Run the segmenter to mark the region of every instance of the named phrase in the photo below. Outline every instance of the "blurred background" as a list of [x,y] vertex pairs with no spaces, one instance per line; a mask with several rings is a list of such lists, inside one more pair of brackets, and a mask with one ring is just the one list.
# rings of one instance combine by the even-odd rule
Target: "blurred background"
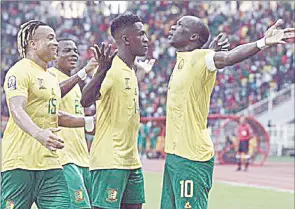
[[[8,69],[20,58],[16,46],[16,36],[21,24],[32,19],[37,19],[49,24],[56,30],[57,38],[62,37],[70,38],[77,42],[80,53],[79,65],[83,66],[92,55],[89,47],[96,43],[100,44],[103,41],[114,43],[109,30],[110,21],[117,15],[126,11],[132,12],[140,16],[144,23],[150,39],[150,46],[147,58],[155,58],[157,61],[153,69],[140,84],[140,105],[142,121],[139,133],[139,151],[143,162],[159,162],[152,160],[166,158],[163,151],[165,140],[165,125],[167,84],[175,62],[175,49],[169,46],[167,38],[170,26],[182,15],[194,15],[200,17],[208,24],[213,37],[220,32],[226,32],[231,42],[231,48],[261,38],[268,27],[280,18],[284,20],[283,27],[294,27],[294,2],[278,2],[272,1],[256,2],[244,1],[240,2],[232,1],[208,2],[194,1],[69,1],[1,1],[1,86],[3,82]],[[208,126],[215,144],[216,154],[216,164],[229,165],[235,162],[235,154],[237,150],[237,129],[239,116],[245,115],[253,133],[251,141],[251,165],[267,167],[267,162],[281,161],[280,166],[285,165],[290,169],[290,164],[293,171],[284,169],[285,175],[294,176],[294,157],[295,152],[294,137],[294,71],[294,42],[283,46],[272,47],[239,64],[225,69],[218,73],[215,87],[211,99],[210,113]],[[1,87],[1,107],[2,124],[1,135],[4,129],[9,115],[4,91]],[[86,109],[86,114],[91,115],[95,113],[95,106]],[[279,208],[293,208],[288,196],[289,206]],[[290,178],[288,183],[294,185],[294,180]],[[275,203],[271,203],[268,208],[274,207]],[[246,208],[265,208],[252,206]],[[145,206],[150,209],[157,206]],[[287,188],[294,191],[294,186]],[[222,207],[215,208],[232,208],[226,206]],[[234,208],[245,209],[238,206]],[[90,141],[92,137],[87,136]]]

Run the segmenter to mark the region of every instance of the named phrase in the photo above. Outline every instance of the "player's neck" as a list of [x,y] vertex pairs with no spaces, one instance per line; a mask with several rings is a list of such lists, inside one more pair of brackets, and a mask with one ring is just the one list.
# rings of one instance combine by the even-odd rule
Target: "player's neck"
[[37,57],[39,56],[33,53],[29,53],[29,51],[26,55],[26,58],[32,60],[34,62],[46,71],[47,67],[47,64],[49,64],[45,61],[41,59],[39,58],[41,57]]
[[70,77],[71,75],[72,70],[66,70],[56,64],[55,63],[55,67],[59,70],[66,75]]
[[123,50],[119,50],[118,52],[118,56],[131,70],[134,66],[134,64],[135,56],[130,53],[129,51]]

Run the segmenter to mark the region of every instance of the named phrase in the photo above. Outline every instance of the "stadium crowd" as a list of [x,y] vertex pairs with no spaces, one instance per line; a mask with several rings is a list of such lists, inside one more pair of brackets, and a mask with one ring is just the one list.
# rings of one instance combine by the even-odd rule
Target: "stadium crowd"
[[[214,37],[221,31],[228,34],[232,47],[251,41],[256,40],[263,36],[262,32],[277,19],[281,18],[286,22],[291,23],[295,21],[292,15],[293,6],[287,2],[277,3],[276,7],[271,9],[262,5],[247,11],[243,11],[238,4],[236,10],[226,13],[218,8],[218,5],[212,5],[208,2],[181,1],[172,3],[167,1],[142,1],[138,3],[129,4],[128,10],[139,15],[145,23],[145,27],[149,30],[150,45],[148,58],[154,57],[157,61],[152,71],[140,85],[141,117],[156,117],[165,116],[166,112],[165,108],[167,88],[167,83],[175,62],[175,50],[169,46],[167,38],[170,27],[178,17],[184,14],[194,14],[203,19],[210,27],[211,32]],[[294,82],[294,45],[288,45],[284,47],[280,47],[269,49],[265,52],[235,66],[218,74],[214,91],[211,101],[210,113],[218,113],[222,114],[235,113],[267,97],[273,92],[277,91]],[[115,13],[108,16],[103,15],[103,8],[92,2],[86,2],[87,6],[82,17],[76,18],[65,18],[57,13],[54,9],[48,9],[50,2],[34,2],[6,2],[2,4],[1,13],[2,17],[1,32],[2,30],[1,49],[2,58],[1,69],[2,77],[1,81],[2,87],[6,72],[19,58],[16,45],[16,37],[20,24],[31,19],[38,19],[47,23],[56,29],[57,37],[65,37],[74,39],[78,44],[81,55],[81,65],[91,56],[89,47],[95,43],[101,43],[102,41],[113,42],[109,32],[109,24]],[[148,138],[154,138],[156,134],[161,134],[159,130],[148,130],[158,128],[149,122],[144,135]],[[5,94],[2,94],[1,109],[2,115],[7,116],[8,110],[5,99]],[[92,109],[86,112],[91,115]],[[282,25],[287,28],[292,25]]]

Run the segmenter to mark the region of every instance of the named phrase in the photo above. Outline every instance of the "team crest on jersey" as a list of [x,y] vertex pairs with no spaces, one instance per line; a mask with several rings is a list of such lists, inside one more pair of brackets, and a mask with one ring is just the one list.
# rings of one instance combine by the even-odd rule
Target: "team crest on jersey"
[[80,202],[84,200],[83,195],[83,194],[82,190],[76,190],[78,191],[74,191],[75,200],[76,202]]
[[118,190],[116,189],[108,189],[108,198],[107,196],[106,201],[111,202],[117,202],[118,201],[117,198]]
[[9,76],[8,81],[8,89],[13,90],[17,89],[16,88],[16,78],[13,74],[12,76]]
[[130,78],[125,78],[125,88],[126,90],[130,90],[131,89],[129,85]]
[[6,203],[5,209],[14,209],[15,204],[14,203],[12,200],[8,200]]
[[185,204],[184,209],[192,209],[192,208],[191,204],[187,201]]
[[37,78],[39,83],[39,89],[46,89],[46,87],[44,85],[44,80],[41,78]]
[[183,68],[184,64],[184,59],[183,59],[179,62],[178,67],[179,70]]

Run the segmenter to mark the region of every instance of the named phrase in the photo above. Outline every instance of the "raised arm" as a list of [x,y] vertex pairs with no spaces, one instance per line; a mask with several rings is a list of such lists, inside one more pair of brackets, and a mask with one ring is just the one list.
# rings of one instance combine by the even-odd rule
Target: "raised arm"
[[64,97],[75,85],[81,81],[86,79],[87,75],[91,73],[94,69],[98,67],[99,64],[95,58],[91,58],[85,67],[72,76],[68,79],[64,81],[59,84],[61,91],[61,97]]
[[213,50],[217,52],[218,51],[228,51],[230,46],[229,40],[226,34],[224,33],[219,33],[218,36],[217,36],[211,41],[207,40],[209,41],[202,47],[202,49],[206,49],[208,48]]
[[25,110],[27,106],[27,98],[23,96],[16,96],[9,99],[9,105],[14,122],[25,132],[27,133],[37,140],[44,146],[50,150],[62,149],[64,147],[63,142],[59,137],[54,134],[53,133],[58,131],[59,129],[52,128],[50,129],[42,129],[40,128],[34,123]]
[[99,45],[93,45],[95,46],[90,49],[92,49],[94,53],[96,58],[100,64],[97,71],[89,83],[85,85],[82,91],[82,96],[81,103],[83,107],[88,107],[93,104],[96,100],[100,98],[101,94],[100,90],[105,77],[107,73],[111,66],[113,58],[114,58],[117,53],[117,49],[113,54],[110,54],[111,48],[111,44],[110,44],[106,47],[105,45],[107,44],[103,43],[102,44],[101,50],[98,46]]
[[282,22],[282,20],[278,20],[274,25],[267,30],[264,37],[258,41],[242,45],[239,46],[230,51],[226,52],[219,51],[214,54],[213,60],[216,68],[220,69],[226,66],[230,66],[240,62],[249,58],[257,53],[262,49],[279,44],[286,44],[285,40],[295,37],[295,28],[277,29],[277,28]]

